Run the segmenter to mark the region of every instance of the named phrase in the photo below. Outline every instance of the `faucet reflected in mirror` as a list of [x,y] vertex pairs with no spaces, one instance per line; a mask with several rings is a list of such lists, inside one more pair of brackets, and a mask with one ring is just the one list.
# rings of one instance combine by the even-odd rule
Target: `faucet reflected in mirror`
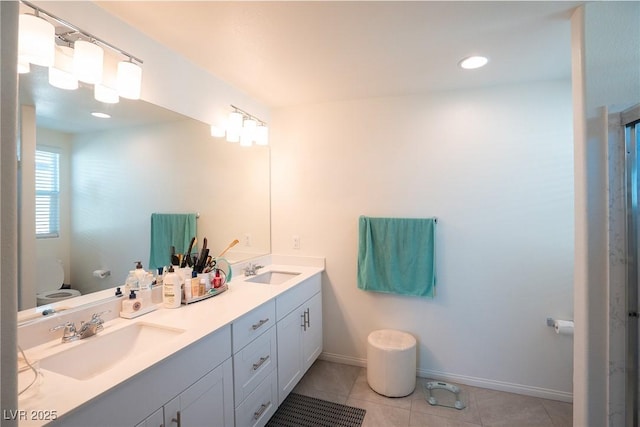
[[[34,65],[30,74],[20,76],[21,127],[20,156],[21,207],[20,214],[21,245],[19,279],[20,311],[36,306],[36,293],[50,289],[39,289],[35,272],[39,263],[47,259],[61,260],[65,277],[54,289],[65,283],[83,295],[122,285],[135,260],[141,259],[147,267],[150,250],[150,218],[152,212],[200,212],[197,227],[198,242],[207,235],[210,248],[217,253],[235,239],[242,241],[226,254],[225,258],[231,263],[270,253],[269,147],[253,147],[249,149],[210,136],[209,125],[144,102],[124,100],[110,107],[111,123],[89,117],[89,109],[105,107],[94,99],[88,88],[71,91],[48,87],[46,91],[38,91],[38,85],[48,85],[45,69]],[[59,234],[36,239],[35,228],[35,147],[49,147],[60,154]],[[93,275],[98,270],[111,270],[111,276]],[[56,99],[40,99],[41,94],[54,94]],[[52,111],[45,107],[46,102],[57,107]],[[89,127],[92,120],[97,121],[96,127]]]

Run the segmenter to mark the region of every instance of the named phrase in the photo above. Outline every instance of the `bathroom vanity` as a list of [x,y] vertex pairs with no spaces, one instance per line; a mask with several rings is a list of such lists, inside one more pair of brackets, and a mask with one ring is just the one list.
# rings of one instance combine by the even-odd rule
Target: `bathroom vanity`
[[[132,320],[117,318],[104,322],[104,330],[94,337],[70,343],[61,343],[59,338],[25,350],[28,358],[39,361],[43,375],[38,389],[19,400],[20,425],[109,426],[237,426],[263,426],[322,351],[322,316],[321,273],[324,269],[324,260],[313,258],[300,264],[269,264],[254,276],[235,275],[227,291],[213,298],[176,309],[161,309]],[[49,420],[38,416],[48,412]]]

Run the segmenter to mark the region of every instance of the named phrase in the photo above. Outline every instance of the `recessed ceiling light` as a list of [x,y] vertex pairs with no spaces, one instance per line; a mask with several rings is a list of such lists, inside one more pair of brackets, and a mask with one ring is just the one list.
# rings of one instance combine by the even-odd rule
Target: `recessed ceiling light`
[[472,56],[465,58],[459,62],[459,66],[464,69],[474,69],[482,67],[488,63],[488,58],[481,56]]
[[91,115],[95,117],[107,119],[112,117],[108,114],[99,112],[92,112]]

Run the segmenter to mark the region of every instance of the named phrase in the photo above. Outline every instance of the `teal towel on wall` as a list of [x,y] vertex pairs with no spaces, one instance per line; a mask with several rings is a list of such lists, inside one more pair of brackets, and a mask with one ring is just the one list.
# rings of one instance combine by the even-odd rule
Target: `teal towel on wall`
[[435,265],[435,218],[414,219],[410,218],[374,218],[362,216],[359,219],[359,245],[357,278],[358,288],[369,291],[426,297],[434,297],[436,284]]
[[154,269],[165,266],[171,265],[171,247],[175,245],[176,253],[183,253],[188,250],[191,238],[196,236],[196,213],[182,214],[169,214],[153,213],[151,216],[151,242],[149,268]]

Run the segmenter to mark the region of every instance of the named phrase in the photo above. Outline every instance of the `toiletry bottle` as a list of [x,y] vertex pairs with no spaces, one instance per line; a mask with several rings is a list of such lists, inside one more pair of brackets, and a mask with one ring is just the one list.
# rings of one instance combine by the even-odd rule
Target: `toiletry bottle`
[[200,296],[200,291],[199,293],[200,288],[199,281],[196,274],[196,278],[192,277],[191,286],[192,287],[191,292],[193,298]]
[[213,280],[213,284],[214,288],[219,288],[222,284],[222,278],[220,274],[220,270],[218,269],[215,270],[215,275]]
[[140,310],[143,304],[142,299],[136,297],[135,289],[134,291],[133,288],[130,292],[129,298],[123,301],[122,302],[122,312],[127,313],[132,313]]
[[139,286],[137,278],[134,270],[130,270],[128,275],[125,281],[125,292],[128,292],[133,289],[138,291],[139,287]]
[[136,266],[134,272],[135,275],[138,281],[138,286],[141,287],[146,275],[146,271],[143,268],[141,261],[136,261]]
[[181,303],[181,285],[179,276],[174,272],[173,266],[170,266],[168,272],[163,281],[163,304],[165,308],[176,308],[180,307]]
[[192,299],[192,293],[191,295],[192,286],[191,288],[192,277],[187,277],[189,278],[185,278],[183,287],[182,291],[184,300],[188,302]]
[[162,286],[163,282],[164,271],[164,267],[160,267],[157,269],[158,273],[156,277],[156,286]]

